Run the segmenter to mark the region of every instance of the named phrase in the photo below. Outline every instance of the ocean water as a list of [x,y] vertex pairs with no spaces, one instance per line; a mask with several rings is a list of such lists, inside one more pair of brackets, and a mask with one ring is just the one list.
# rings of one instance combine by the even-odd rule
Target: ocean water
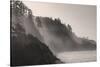
[[94,50],[90,50],[92,51],[71,51],[67,52],[69,51],[60,53],[56,56],[60,59],[60,60],[66,63],[70,63],[83,62],[89,62],[96,61],[96,51]]

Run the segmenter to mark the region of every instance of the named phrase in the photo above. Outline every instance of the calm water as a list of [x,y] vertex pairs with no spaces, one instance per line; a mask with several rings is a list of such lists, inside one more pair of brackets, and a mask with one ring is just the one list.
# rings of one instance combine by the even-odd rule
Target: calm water
[[83,62],[96,61],[96,51],[94,50],[92,51],[73,51],[67,52],[59,53],[57,57],[59,58],[64,62],[68,63],[79,62]]

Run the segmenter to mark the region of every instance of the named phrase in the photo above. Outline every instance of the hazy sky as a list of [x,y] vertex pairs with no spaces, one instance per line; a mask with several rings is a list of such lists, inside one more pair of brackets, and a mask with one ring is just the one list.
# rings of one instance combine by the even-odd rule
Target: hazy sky
[[92,39],[96,41],[96,6],[88,5],[81,5],[67,4],[51,3],[38,2],[30,1],[24,1],[25,5],[32,10],[33,14],[33,15],[38,16],[45,16],[43,17],[48,16],[46,17],[60,18],[62,22],[63,23],[67,25],[68,24],[70,24],[72,26],[73,32],[75,32],[76,35],[80,37],[89,37],[87,38]]

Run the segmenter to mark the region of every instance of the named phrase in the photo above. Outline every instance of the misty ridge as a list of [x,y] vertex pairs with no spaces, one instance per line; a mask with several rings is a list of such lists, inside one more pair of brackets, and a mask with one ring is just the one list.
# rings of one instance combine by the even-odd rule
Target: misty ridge
[[71,51],[81,51],[92,50],[96,50],[96,42],[94,40],[90,40],[86,38],[77,37],[73,31],[73,27],[69,24],[67,26],[61,22],[60,18],[56,18],[54,19],[51,17],[34,16],[34,13],[32,13],[31,9],[28,8],[22,1],[16,0],[12,0],[10,1],[11,23],[10,21],[11,25],[11,66],[16,66],[29,65],[33,65],[50,64],[63,63],[58,57],[57,59],[57,55],[62,52]]

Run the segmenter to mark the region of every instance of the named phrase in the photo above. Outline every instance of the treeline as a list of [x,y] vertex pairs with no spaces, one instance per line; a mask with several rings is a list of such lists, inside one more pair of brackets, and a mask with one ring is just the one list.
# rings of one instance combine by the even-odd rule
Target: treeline
[[[67,26],[61,22],[60,18],[56,18],[54,19],[51,17],[46,17],[36,16],[36,20],[39,27],[42,27],[42,24],[44,24],[48,27],[47,28],[49,27],[49,30],[55,34],[66,36],[69,36],[70,33],[72,33],[72,29],[71,25],[68,24]],[[40,20],[41,18],[43,21],[43,22]]]
[[16,0],[10,0],[10,9],[13,13],[14,11],[14,15],[15,14],[18,16],[28,15],[32,15],[32,13],[31,9],[30,9],[26,6],[25,5],[22,1]]

